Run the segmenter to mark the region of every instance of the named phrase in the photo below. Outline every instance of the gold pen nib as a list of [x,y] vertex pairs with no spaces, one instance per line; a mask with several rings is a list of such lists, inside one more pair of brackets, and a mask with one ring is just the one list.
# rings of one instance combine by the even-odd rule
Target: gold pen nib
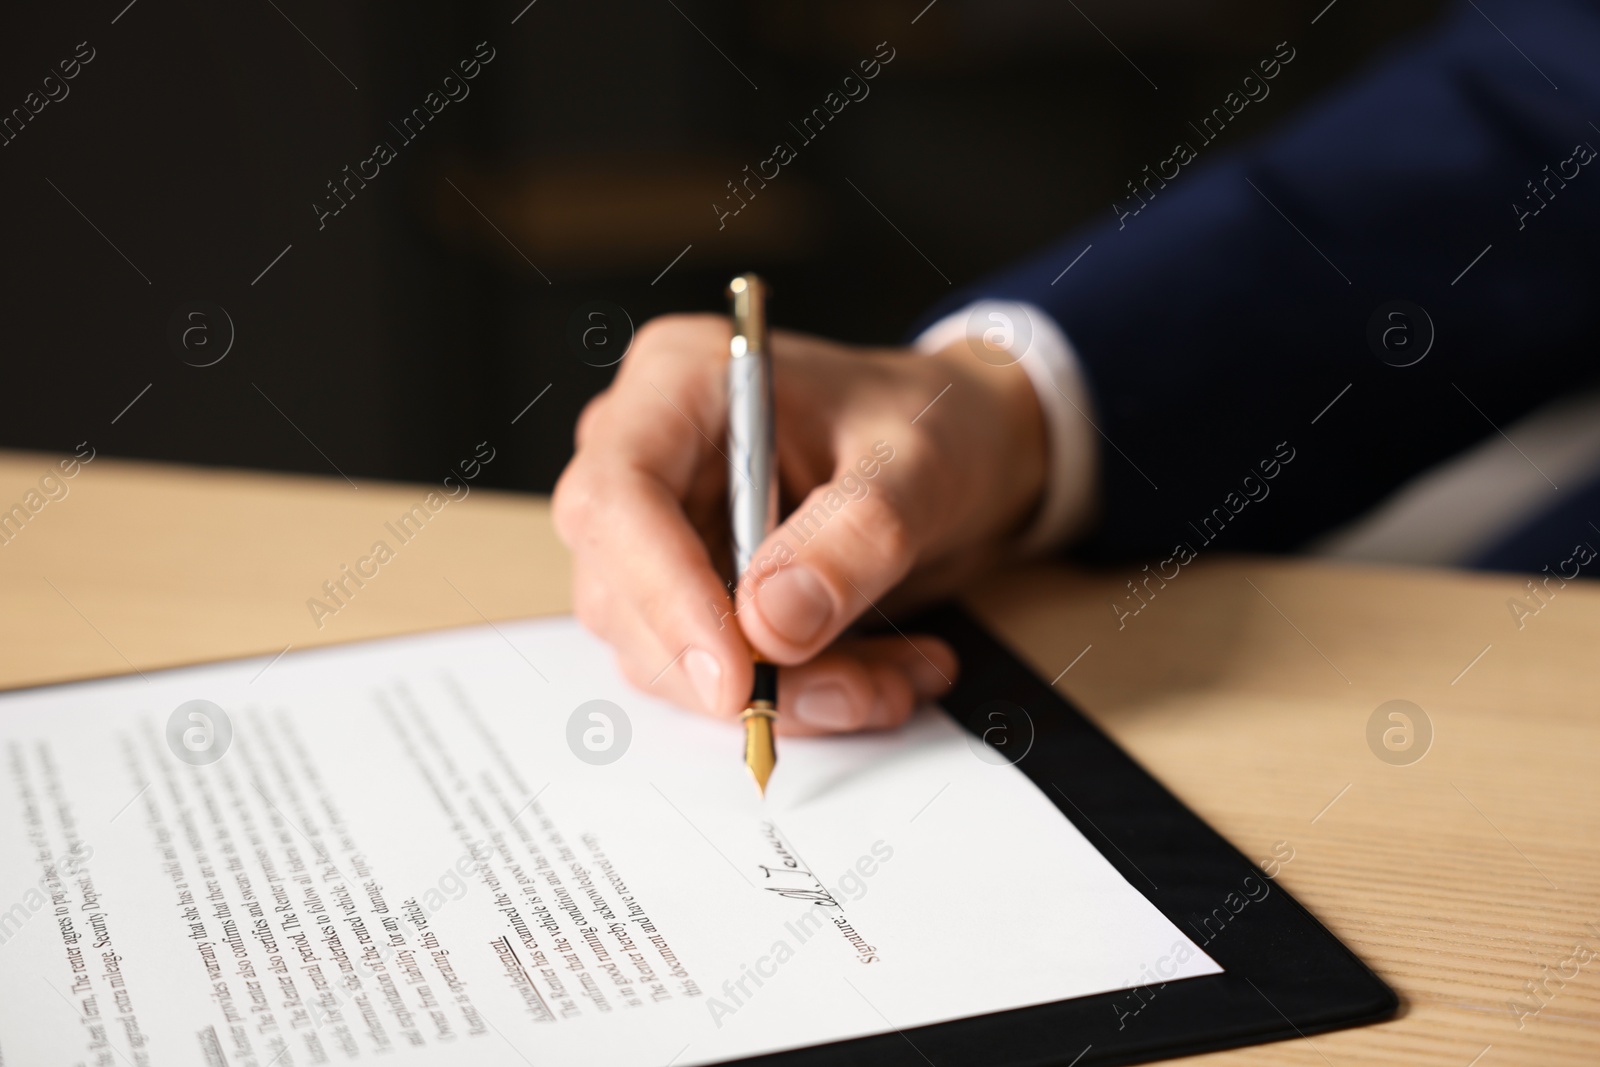
[[755,700],[741,715],[745,730],[745,761],[764,798],[766,786],[776,763],[773,723],[777,713],[771,701]]

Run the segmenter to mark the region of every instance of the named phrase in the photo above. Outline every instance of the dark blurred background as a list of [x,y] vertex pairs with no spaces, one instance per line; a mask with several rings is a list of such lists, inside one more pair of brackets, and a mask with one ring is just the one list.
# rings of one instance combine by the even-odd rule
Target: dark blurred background
[[[0,14],[0,111],[9,123],[0,155],[0,188],[7,210],[0,309],[5,341],[1,446],[69,451],[86,438],[103,454],[394,479],[436,480],[486,438],[500,453],[484,480],[509,488],[549,490],[566,459],[578,410],[609,381],[629,327],[666,311],[720,309],[728,275],[753,268],[771,277],[776,323],[854,341],[899,341],[920,313],[961,285],[1090,219],[1104,219],[1124,186],[1286,39],[1298,55],[1216,146],[1228,150],[1278,123],[1434,15],[1434,0],[1380,4],[1203,0],[839,0],[731,4],[723,0],[378,2],[100,0],[89,5],[17,5]],[[865,60],[893,49],[893,60],[808,144],[792,128]],[[738,206],[727,189],[782,141],[798,156],[721,227],[715,205]],[[396,156],[319,226],[318,208],[382,140]],[[457,95],[409,141],[395,128],[453,73]],[[63,97],[40,106],[45,77],[90,50]],[[459,61],[493,55],[474,80],[460,82]]]

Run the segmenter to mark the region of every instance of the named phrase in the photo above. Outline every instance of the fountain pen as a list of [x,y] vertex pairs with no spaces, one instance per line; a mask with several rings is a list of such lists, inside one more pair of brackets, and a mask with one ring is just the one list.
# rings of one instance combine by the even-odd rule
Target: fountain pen
[[[733,324],[728,375],[729,499],[736,597],[746,577],[756,551],[776,524],[777,498],[771,368],[765,313],[766,284],[758,276],[748,273],[735,277],[727,287]],[[776,761],[774,726],[777,715],[777,666],[757,656],[754,665],[754,680],[749,704],[741,716],[745,733],[745,761],[763,796]]]

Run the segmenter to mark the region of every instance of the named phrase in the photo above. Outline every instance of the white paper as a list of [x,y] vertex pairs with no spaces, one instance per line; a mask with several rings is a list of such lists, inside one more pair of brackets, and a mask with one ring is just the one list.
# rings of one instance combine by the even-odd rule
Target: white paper
[[[780,742],[780,760],[764,803],[742,767],[739,728],[681,712],[626,686],[601,645],[564,619],[484,627],[2,695],[0,708],[0,1063],[215,1064],[249,1067],[377,1060],[410,1063],[692,1065],[817,1044],[1221,970],[1120,875],[1019,771],[976,758],[965,733],[935,708],[894,734]],[[227,722],[189,718],[195,699],[219,705]]]

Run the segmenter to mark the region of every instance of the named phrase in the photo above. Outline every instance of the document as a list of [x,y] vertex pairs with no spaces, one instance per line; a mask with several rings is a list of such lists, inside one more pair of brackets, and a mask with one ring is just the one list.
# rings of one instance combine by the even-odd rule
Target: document
[[1221,969],[1144,898],[1015,766],[978,757],[972,737],[932,706],[901,731],[859,737],[784,740],[768,796],[761,800],[741,763],[739,727],[677,710],[626,685],[604,647],[567,618],[510,623],[0,694],[0,1063],[281,1067],[327,1063],[603,1064],[688,1067],[1216,972]]

